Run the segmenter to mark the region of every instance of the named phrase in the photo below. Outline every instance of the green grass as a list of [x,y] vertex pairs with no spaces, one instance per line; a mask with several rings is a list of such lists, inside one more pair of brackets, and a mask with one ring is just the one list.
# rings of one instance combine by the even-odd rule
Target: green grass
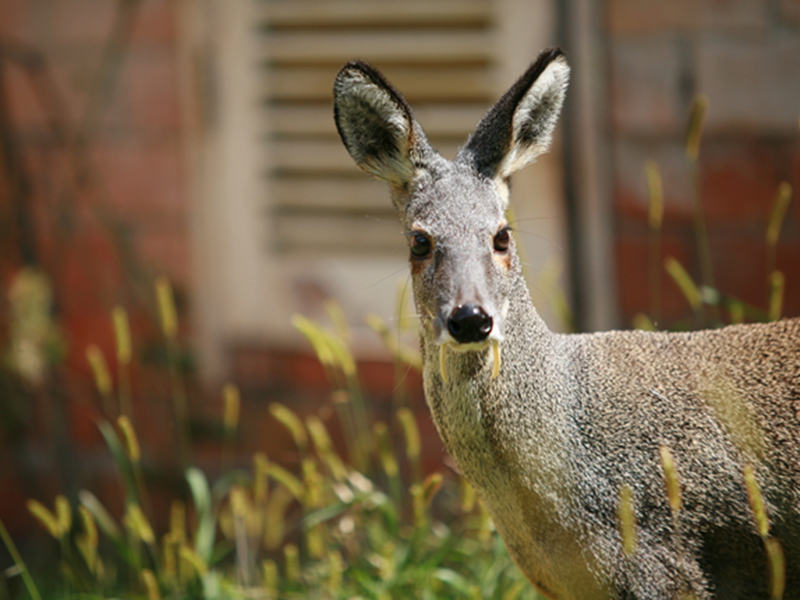
[[[325,424],[314,414],[303,419],[284,404],[271,405],[272,427],[285,427],[294,443],[292,468],[259,453],[252,457],[250,469],[230,469],[213,482],[196,466],[184,469],[186,495],[176,492],[168,519],[155,519],[150,510],[148,482],[140,463],[142,451],[133,426],[126,415],[101,421],[99,427],[118,472],[126,501],[123,514],[113,515],[90,490],[82,490],[72,505],[63,495],[49,501],[29,500],[28,509],[49,535],[57,564],[32,577],[7,535],[3,537],[25,586],[13,586],[17,597],[64,599],[134,598],[149,599],[438,598],[538,599],[537,594],[511,561],[486,512],[469,485],[454,473],[421,475],[419,432],[414,414],[404,407],[400,395],[391,422],[374,422],[361,390],[359,377],[342,322],[334,318],[335,332],[299,316],[294,323],[307,338],[324,366],[334,392],[334,409],[348,444],[344,450],[335,448]],[[405,368],[419,368],[419,357],[409,344],[401,343],[402,334],[371,316],[370,323],[387,344],[398,364],[398,391],[402,390]],[[219,425],[227,441],[219,451],[228,458],[238,428],[240,405],[238,389],[228,384],[223,395],[223,422]],[[107,407],[128,390],[109,390],[110,377],[95,352],[92,361],[100,398]],[[184,386],[171,366],[174,415],[184,419]],[[167,320],[163,330],[173,354],[177,352],[174,329]],[[162,315],[169,317],[169,298],[161,281]],[[155,522],[169,521],[163,530],[156,530]],[[115,324],[123,319],[115,309]],[[131,343],[123,339],[118,351]]]

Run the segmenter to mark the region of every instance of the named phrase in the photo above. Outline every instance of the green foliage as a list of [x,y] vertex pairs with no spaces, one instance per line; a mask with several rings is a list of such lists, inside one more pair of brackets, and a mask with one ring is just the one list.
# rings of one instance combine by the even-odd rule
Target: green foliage
[[[333,332],[300,316],[294,321],[315,349],[330,378],[341,427],[351,436],[344,456],[333,446],[327,425],[316,414],[303,418],[282,403],[269,406],[274,426],[288,430],[298,455],[292,465],[281,465],[257,453],[249,470],[231,470],[212,483],[196,466],[185,470],[187,504],[173,499],[168,524],[161,532],[155,526],[160,520],[148,508],[146,480],[141,471],[139,443],[131,421],[124,415],[115,422],[103,421],[98,425],[119,472],[125,496],[124,514],[116,518],[87,489],[80,492],[72,506],[64,496],[57,497],[54,512],[39,502],[29,501],[29,509],[53,538],[58,550],[57,582],[50,573],[38,583],[48,598],[224,599],[361,598],[490,598],[508,600],[539,597],[511,561],[486,512],[467,483],[453,474],[421,474],[419,433],[413,412],[399,404],[391,423],[372,422],[360,389],[356,364],[346,343],[347,329],[334,306],[329,307],[337,331]],[[419,366],[419,360],[397,332],[371,321],[386,343],[398,364]],[[28,596],[39,593],[20,556],[15,554],[18,573],[25,574]],[[226,431],[233,436],[238,428],[227,410]],[[233,393],[227,388],[226,403]]]

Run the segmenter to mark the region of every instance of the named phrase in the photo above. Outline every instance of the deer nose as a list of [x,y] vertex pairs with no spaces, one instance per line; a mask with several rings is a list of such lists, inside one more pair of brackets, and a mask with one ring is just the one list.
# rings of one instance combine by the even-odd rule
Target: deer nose
[[493,324],[493,320],[491,316],[487,314],[483,308],[479,306],[470,304],[456,306],[450,315],[447,322],[447,326],[450,333],[459,343],[479,342],[485,340],[491,331]]

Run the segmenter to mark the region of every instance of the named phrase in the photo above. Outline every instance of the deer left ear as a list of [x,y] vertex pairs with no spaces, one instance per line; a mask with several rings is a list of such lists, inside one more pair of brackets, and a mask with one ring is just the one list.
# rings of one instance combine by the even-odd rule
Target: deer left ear
[[523,167],[547,150],[552,140],[552,134],[561,111],[568,83],[570,70],[565,57],[558,48],[542,52],[537,59],[498,102],[482,119],[459,154],[459,161],[472,163],[478,172],[488,177],[504,179]]

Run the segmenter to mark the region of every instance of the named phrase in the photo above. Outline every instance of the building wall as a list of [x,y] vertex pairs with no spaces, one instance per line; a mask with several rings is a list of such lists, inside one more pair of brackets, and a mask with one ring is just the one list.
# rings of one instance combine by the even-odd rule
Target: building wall
[[[149,377],[148,371],[157,371],[162,337],[155,323],[154,277],[165,274],[172,282],[183,314],[192,279],[188,237],[189,202],[183,164],[182,119],[176,49],[178,27],[176,3],[153,0],[126,3],[101,0],[4,0],[0,5],[0,101],[5,109],[0,127],[3,143],[0,164],[0,363],[0,455],[9,456],[0,472],[0,516],[13,527],[24,523],[26,496],[49,500],[57,492],[97,486],[99,494],[114,488],[113,468],[95,423],[101,411],[84,351],[90,343],[100,346],[114,374],[116,369],[110,310],[117,305],[126,307],[133,327],[135,396],[142,424],[153,422],[155,444],[163,448],[170,432],[159,429],[159,409],[145,408],[144,398],[163,398],[164,377]],[[12,334],[9,295],[24,265],[42,271],[51,283],[59,349],[43,348],[48,368],[34,380],[18,377],[8,361]]]
[[[664,220],[659,263],[669,254],[679,260],[696,280],[701,281],[702,261],[695,238],[693,199],[697,190],[707,230],[715,287],[761,309],[767,304],[767,254],[764,241],[766,226],[780,182],[788,182],[794,191],[775,256],[775,267],[786,275],[784,315],[800,315],[800,153],[800,3],[795,1],[753,2],[745,0],[718,0],[663,2],[608,0],[604,17],[608,43],[609,93],[608,135],[613,165],[614,256],[617,274],[616,285],[623,325],[628,327],[638,312],[657,313],[650,294],[648,204],[643,163],[654,160],[663,176]],[[696,171],[686,156],[685,141],[690,103],[697,94],[705,95],[708,107]],[[660,264],[661,324],[667,325],[690,315],[687,303]]]

